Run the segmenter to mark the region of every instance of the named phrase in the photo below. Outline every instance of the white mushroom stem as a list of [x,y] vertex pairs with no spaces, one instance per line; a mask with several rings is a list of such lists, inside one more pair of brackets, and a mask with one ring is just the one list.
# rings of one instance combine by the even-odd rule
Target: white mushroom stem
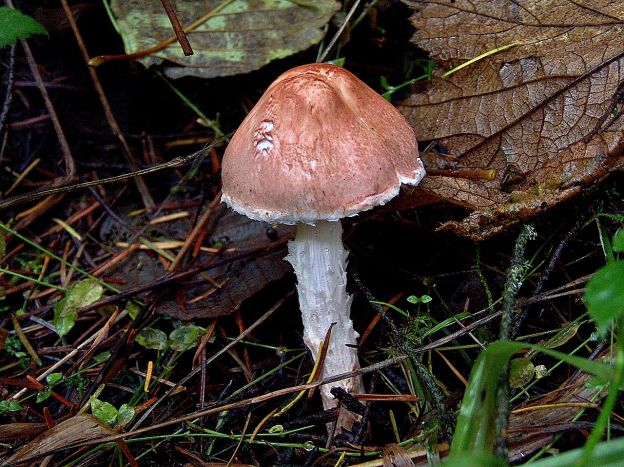
[[[340,222],[317,221],[315,225],[298,224],[295,239],[288,244],[289,253],[286,258],[293,266],[298,282],[297,288],[304,329],[304,342],[311,351],[315,362],[318,356],[321,344],[331,324],[335,322],[324,364],[323,378],[359,369],[356,344],[358,335],[350,318],[350,307],[352,299],[346,292],[347,274],[346,276],[347,253],[342,244],[342,228]],[[325,410],[334,407],[338,404],[330,392],[332,386],[340,386],[350,393],[362,393],[361,379],[357,377],[322,386],[320,390]],[[342,418],[342,424],[353,424]]]

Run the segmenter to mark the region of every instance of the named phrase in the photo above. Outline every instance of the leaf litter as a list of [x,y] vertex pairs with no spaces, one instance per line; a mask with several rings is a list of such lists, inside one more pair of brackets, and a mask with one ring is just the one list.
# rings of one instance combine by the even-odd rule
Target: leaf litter
[[[500,2],[458,0],[429,2],[417,1],[408,2],[415,10],[412,21],[417,30],[413,38],[415,45],[429,52],[439,66],[425,91],[417,91],[400,104],[400,108],[415,130],[419,140],[434,143],[421,155],[429,168],[456,169],[487,169],[496,171],[493,180],[433,176],[425,177],[421,190],[440,199],[464,206],[472,211],[464,220],[446,222],[440,227],[478,240],[489,237],[522,220],[530,218],[551,207],[580,193],[623,165],[624,129],[623,107],[624,53],[622,38],[624,31],[624,3],[604,0],[592,2],[591,7],[563,0],[549,1],[547,9],[542,1]],[[444,72],[486,52],[499,48],[505,48],[445,77]]]
[[[101,238],[95,240],[104,240],[103,246],[114,256],[118,251],[114,247],[127,248],[133,260],[118,263],[117,268],[113,265],[105,269],[101,277],[105,280],[118,285],[124,292],[128,292],[127,288],[142,284],[156,284],[148,294],[137,296],[135,298],[145,298],[147,303],[156,304],[151,310],[163,314],[186,320],[193,318],[208,318],[225,315],[237,310],[241,302],[252,297],[270,282],[277,280],[284,275],[288,273],[288,269],[282,272],[283,260],[282,262],[283,251],[277,251],[272,255],[257,257],[245,257],[243,261],[239,260],[225,263],[222,269],[211,268],[207,271],[210,280],[206,279],[205,274],[187,275],[169,283],[171,288],[163,289],[160,285],[159,279],[169,271],[165,260],[160,261],[168,251],[163,245],[162,249],[157,243],[164,242],[181,244],[184,238],[189,235],[193,223],[190,216],[183,218],[176,217],[165,224],[151,225],[143,231],[141,226],[133,223],[130,215],[126,224],[131,224],[137,229],[129,229],[126,236],[117,237],[113,232],[112,238]],[[79,376],[80,370],[86,364],[92,360],[91,356],[96,348],[102,347],[110,356],[111,366],[96,367],[88,370],[90,379],[94,371],[100,373],[88,383],[92,389],[101,384],[106,384],[111,391],[99,396],[114,403],[113,409],[119,408],[116,418],[117,427],[115,431],[119,430],[120,425],[124,425],[131,420],[134,413],[129,413],[124,416],[122,421],[121,413],[126,404],[119,406],[120,403],[128,400],[127,393],[118,389],[125,389],[117,385],[118,381],[111,380],[111,375],[127,376],[127,370],[131,365],[142,368],[148,359],[160,355],[156,352],[149,353],[136,348],[135,344],[141,344],[138,338],[141,334],[140,329],[151,329],[143,326],[161,326],[168,324],[169,318],[155,317],[151,315],[147,321],[144,316],[137,316],[133,314],[133,318],[136,322],[129,323],[127,317],[117,323],[114,318],[110,318],[111,337],[98,341],[86,355],[82,353],[77,357],[72,356],[74,365],[66,371],[68,376]],[[180,413],[187,415],[195,409],[194,404],[198,398],[200,407],[205,403],[225,403],[230,397],[237,396],[240,392],[243,399],[238,407],[243,407],[247,404],[255,404],[269,399],[250,398],[250,394],[243,391],[248,388],[249,380],[237,367],[231,368],[231,365],[223,364],[219,367],[212,365],[206,373],[207,381],[202,381],[195,386],[189,384],[184,391],[191,391],[178,399],[171,399],[171,410],[167,408],[153,412],[153,416],[148,420],[149,425],[142,428],[146,432],[158,427],[157,420],[161,420],[170,425],[178,425],[182,421],[174,419]],[[206,254],[206,251],[216,256],[223,252],[229,253],[233,249],[247,250],[251,249],[258,250],[271,248],[272,252],[274,245],[285,239],[292,233],[273,226],[254,223],[253,225],[243,218],[214,215],[206,225],[206,243],[197,242],[204,245],[200,251],[199,247],[196,252],[200,255],[196,260],[203,264],[212,257]],[[550,412],[551,417],[547,421],[559,424],[535,426],[533,430],[527,430],[527,423],[520,418],[518,424],[514,424],[514,413],[511,418],[511,426],[517,436],[510,447],[510,455],[512,459],[521,459],[526,453],[551,441],[555,433],[568,429],[574,429],[576,425],[569,422],[577,412],[579,408],[570,406],[565,412],[555,410]],[[248,356],[247,349],[240,349],[242,357],[238,358],[236,352],[231,355],[241,361],[239,365],[243,370],[247,368],[257,371],[256,375],[263,373],[270,377],[271,371],[266,371],[276,355],[280,355],[280,363],[283,356],[288,355],[282,351],[282,345],[288,345],[292,340],[289,335],[296,335],[286,323],[293,322],[291,318],[286,318],[286,312],[282,316],[284,321],[274,322],[272,327],[279,331],[279,335],[274,340],[281,346],[269,354],[256,350]],[[252,317],[247,315],[241,320],[236,312],[240,333],[239,338],[222,348],[223,336],[217,335],[215,342],[203,342],[206,347],[205,351],[209,357],[206,366],[222,352],[230,351],[235,343],[249,336],[250,340],[257,340],[259,344],[274,343],[272,339],[267,339],[265,335],[252,335],[251,332],[254,325],[245,329],[246,321]],[[64,451],[68,448],[76,448],[75,441],[64,436],[60,429],[57,431],[53,428],[46,433],[54,439],[58,439],[57,443],[48,449],[35,450],[42,439],[27,444],[31,451],[20,451],[23,455],[20,460],[27,460],[57,452]],[[207,426],[212,426],[213,422],[218,429],[229,436],[240,436],[241,440],[246,430],[239,422],[241,421],[240,414],[236,416],[237,409],[232,411],[229,416],[216,418],[220,408],[215,407],[211,413],[214,418],[206,417]],[[359,258],[363,268],[365,260],[374,258],[375,280],[382,279],[380,271],[394,271],[397,267],[397,257],[386,257],[378,252],[374,255],[365,253],[361,243],[352,243],[360,253]],[[101,424],[98,429],[95,418],[82,419],[83,415],[78,415],[73,421],[79,428],[84,427],[93,436],[91,440],[80,438],[79,442],[83,444],[98,444],[102,439],[111,438],[106,434],[113,432],[106,424]],[[265,393],[277,386],[293,384],[300,380],[302,367],[292,372],[293,365],[291,362],[286,368],[290,373],[280,373],[278,377],[268,383],[260,383],[261,377],[257,381],[255,390]],[[157,443],[154,447],[154,457],[163,462],[171,459],[167,456],[193,454],[192,451],[183,450],[177,442],[172,438],[165,443]],[[288,461],[302,460],[304,456],[307,461],[311,459],[306,453],[309,447],[327,445],[326,441],[312,431],[307,431],[301,434],[306,441],[304,445],[299,442],[299,447],[288,451],[295,454],[299,453],[299,458],[294,457],[288,458]],[[163,394],[164,380],[161,374],[160,378],[154,378],[154,390],[149,395],[145,394],[141,400],[142,404],[137,405],[137,413],[149,407],[146,417],[151,411],[153,400],[163,401],[169,399],[169,393]],[[438,269],[433,268],[439,272],[440,268],[444,268],[446,273],[448,268],[463,269],[457,268],[447,258],[458,257],[464,260],[467,255],[464,251],[458,255],[454,253],[446,257],[441,256],[440,248],[428,247],[430,255],[418,254],[426,261],[431,261],[433,257]],[[273,428],[288,429],[289,424],[299,430],[301,426],[309,424],[310,420],[307,416],[315,409],[309,406],[295,415],[293,411],[291,420],[285,419],[267,430],[270,434]],[[146,341],[151,348],[162,351],[170,350],[167,337],[162,330],[159,336],[145,335]],[[22,442],[39,434],[47,429],[45,424],[38,423],[24,428],[21,424],[11,424],[13,429],[28,431],[28,435],[20,436]],[[84,318],[78,322],[83,329],[94,324],[102,323],[105,317],[81,309],[81,314]],[[29,334],[37,344],[39,349],[44,344],[51,345],[56,336],[48,333],[45,328],[37,334]],[[512,188],[518,188],[521,177],[520,169],[515,171],[510,169],[510,175],[504,184],[508,192]],[[570,401],[574,404],[581,400],[595,396],[597,391],[600,398],[600,388],[582,393],[583,388],[587,389],[587,384],[579,384],[579,390],[575,395],[579,398]],[[224,319],[217,322],[213,321],[210,329],[216,329],[226,335],[230,335],[232,330],[226,327],[231,323],[231,319]],[[425,292],[431,293],[431,289],[422,288],[419,282],[410,277],[408,293],[417,293],[420,297]],[[396,244],[401,251],[401,256],[408,256],[413,243],[413,237],[411,237],[409,245],[399,242],[399,236],[392,236],[392,244]],[[42,307],[36,302],[28,309],[37,317],[49,317],[50,306]],[[69,399],[74,401],[76,397],[84,396],[80,406],[90,399],[85,398],[87,393],[77,386],[67,387],[68,394],[74,397]],[[375,426],[377,432],[389,418],[387,410],[378,414],[378,420],[373,419],[370,426]],[[413,419],[408,425],[403,418],[399,418],[401,434],[413,433],[416,426]],[[166,375],[168,380],[185,384],[187,376],[180,380],[181,376],[184,372],[186,367],[181,364],[181,368],[171,375]],[[400,448],[388,445],[384,452],[388,451],[388,458],[404,460]],[[136,243],[137,239],[133,232],[141,231],[150,244],[158,247],[147,251],[141,248],[150,245]],[[257,406],[254,411],[250,430],[266,412],[262,406]],[[100,252],[92,241],[85,244],[92,255],[100,261],[110,256],[99,257]],[[437,276],[433,271],[427,271],[435,281],[438,292],[444,284],[449,284],[442,276]],[[389,425],[385,425],[386,437],[375,436],[371,441],[383,444],[382,440],[393,439]],[[42,406],[28,401],[24,407],[24,414],[29,413],[28,419],[37,419],[31,415],[36,411],[27,412],[31,406],[41,408]],[[143,423],[140,419],[133,428],[128,427],[124,436],[136,436],[136,428]],[[78,231],[84,234],[95,224],[90,219],[89,222],[80,225]],[[139,331],[135,338],[130,337],[126,340],[123,333],[118,332],[124,328],[132,330],[130,336]],[[440,306],[435,304],[435,300],[426,308],[437,315],[440,310]],[[73,412],[61,407],[62,412],[55,413],[53,418],[58,419],[63,413],[70,417]],[[324,429],[323,423],[326,419],[314,418],[319,425],[315,431],[322,433]],[[279,446],[271,445],[270,450],[282,458],[282,453],[289,454],[284,450],[278,451]],[[456,63],[464,63],[470,54],[466,54],[465,58],[459,59],[444,66],[450,69]],[[224,446],[236,444],[236,439],[230,437],[224,444],[216,445],[218,449]],[[142,379],[127,384],[137,390],[141,387]],[[255,455],[250,444],[248,451],[253,453],[249,456],[241,450],[242,459],[251,458]],[[472,286],[472,291],[477,295],[483,295],[481,286]],[[483,55],[483,47],[479,46],[473,53],[472,57]],[[197,339],[192,338],[187,340],[181,339],[182,347],[185,347],[185,341],[192,345]],[[353,230],[364,227],[367,221],[353,225]],[[532,400],[533,404],[528,410],[537,410],[534,406],[542,400]],[[457,294],[463,297],[470,288],[466,287]],[[98,360],[97,356],[93,358],[93,363],[101,365],[104,360]],[[496,255],[505,250],[498,245],[495,249]],[[12,419],[19,420],[20,413],[10,414]],[[466,73],[477,64],[466,67],[461,73]],[[368,238],[363,242],[368,246],[375,243]],[[264,455],[260,447],[253,447],[259,455]],[[188,374],[188,378],[196,374],[199,367],[195,367],[194,371]],[[99,456],[103,458],[107,456],[108,451],[102,450]],[[188,443],[188,449],[195,449],[195,443]],[[471,167],[461,161],[457,164],[460,168],[464,166]],[[71,429],[61,421],[57,426]],[[125,247],[121,245],[124,239],[131,244]],[[542,414],[549,407],[544,407],[536,414]],[[79,335],[77,329],[69,336],[73,337]],[[530,420],[535,422],[537,418],[529,413]],[[553,401],[559,401],[557,392],[553,396]],[[485,265],[490,263],[486,260],[482,262],[478,260],[477,263]],[[80,350],[85,342],[90,342],[86,340],[74,350]],[[440,340],[431,347],[432,348],[442,345]],[[34,389],[21,382],[20,387]],[[442,442],[439,447],[442,454],[445,450]],[[473,301],[470,310],[478,309]],[[178,205],[185,207],[195,205],[182,203]],[[456,337],[463,336],[465,331],[461,330]],[[541,393],[542,387],[538,391],[533,390],[531,394]],[[400,231],[404,231],[408,224],[403,224]],[[410,274],[421,269],[409,269]],[[573,309],[582,308],[577,302]],[[119,203],[114,204],[116,210],[120,209]],[[197,429],[190,423],[188,427],[193,430]],[[52,247],[59,249],[59,245],[52,243]],[[239,389],[234,390],[238,384],[244,385]],[[280,406],[284,403],[275,401],[275,405]],[[43,405],[44,410],[54,405]],[[96,303],[93,309],[102,309]],[[167,362],[176,360],[167,358],[163,361]],[[562,389],[568,387],[567,382],[562,385]],[[259,261],[263,261],[266,257],[266,264],[260,264]],[[102,313],[109,314],[111,310],[107,309]],[[189,259],[191,267],[195,260]],[[552,383],[548,382],[543,387],[548,387]],[[111,407],[106,407],[106,412],[111,411]],[[284,439],[296,442],[297,438],[290,439]],[[191,327],[189,335],[195,333]],[[2,381],[6,383],[15,383],[15,381]],[[13,261],[12,267],[16,267],[17,263]],[[471,258],[469,263],[472,268],[473,262]],[[514,46],[510,49],[516,49],[521,46]],[[66,238],[67,232],[63,232],[62,235]],[[82,235],[83,240],[90,237]],[[452,240],[463,242],[460,238]],[[180,247],[170,245],[171,249]],[[259,437],[267,434],[260,432]],[[130,296],[135,296],[130,289]],[[75,343],[81,342],[82,336]],[[544,365],[536,365],[536,374],[538,367]],[[155,368],[160,366],[156,361]],[[575,391],[569,391],[565,394],[570,394]],[[397,414],[402,417],[401,413],[397,410]],[[488,253],[485,246],[483,252]],[[176,353],[168,352],[169,356]],[[419,234],[424,229],[418,229]],[[85,259],[80,259],[82,265]],[[390,289],[384,289],[383,294]],[[293,377],[298,379],[293,383]],[[540,437],[536,442],[535,436]],[[491,262],[497,266],[498,262]],[[361,318],[362,322],[368,318]],[[71,430],[66,434],[73,434]],[[176,256],[169,253],[167,256]],[[497,46],[502,48],[505,44]],[[44,322],[39,318],[39,323]],[[45,359],[50,359],[49,354]],[[376,408],[381,408],[382,403]],[[412,286],[415,290],[409,290]],[[522,417],[522,411],[518,415]],[[112,421],[113,417],[107,417]],[[413,304],[419,303],[409,301]],[[433,451],[438,448],[434,446]],[[163,351],[162,355],[167,355]],[[483,257],[488,258],[487,254]],[[536,375],[532,378],[537,379]],[[176,447],[175,451],[172,447]]]

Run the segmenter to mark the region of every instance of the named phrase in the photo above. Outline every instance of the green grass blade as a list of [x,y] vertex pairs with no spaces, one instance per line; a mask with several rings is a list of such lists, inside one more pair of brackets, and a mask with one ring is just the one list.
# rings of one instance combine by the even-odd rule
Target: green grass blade
[[492,453],[496,436],[495,427],[495,420],[497,415],[496,404],[496,395],[499,376],[504,366],[516,352],[526,349],[532,349],[551,356],[608,381],[613,378],[613,369],[605,364],[534,345],[519,342],[507,341],[500,341],[492,344],[480,354],[473,367],[460,410],[453,440],[451,447],[450,460],[464,459],[470,453],[480,453],[487,454]]
[[[588,465],[604,467],[621,467],[624,463],[624,438],[620,438],[605,442],[598,444],[587,461],[587,464],[584,463],[580,465]],[[557,456],[530,463],[534,467],[567,467],[577,465],[582,460],[584,448],[580,448],[557,455]]]

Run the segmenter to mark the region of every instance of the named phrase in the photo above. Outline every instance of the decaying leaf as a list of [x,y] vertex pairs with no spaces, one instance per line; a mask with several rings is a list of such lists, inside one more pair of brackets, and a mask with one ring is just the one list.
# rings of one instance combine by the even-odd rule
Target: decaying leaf
[[4,442],[16,440],[22,440],[31,438],[40,434],[47,429],[46,423],[22,422],[17,422],[13,423],[0,424],[0,442]]
[[[528,218],[574,195],[623,165],[624,99],[624,3],[605,0],[582,2],[529,0],[493,2],[486,0],[409,1],[416,10],[412,23],[418,28],[413,41],[428,52],[440,66],[426,92],[414,94],[399,106],[414,128],[420,141],[435,141],[434,149],[422,155],[428,167],[494,169],[496,178],[489,180],[429,176],[420,185],[425,192],[467,207],[474,212],[461,222],[448,222],[442,227],[476,239],[485,238],[520,220]],[[442,73],[489,51],[514,44],[509,48],[485,57],[446,77]]]
[[[177,0],[176,12],[184,28],[198,21],[199,25],[188,33],[188,37],[195,55],[184,57],[176,41],[164,49],[139,60],[146,66],[157,64],[164,59],[179,66],[166,68],[166,74],[173,78],[191,75],[206,78],[244,73],[257,69],[275,59],[282,58],[307,48],[320,41],[324,34],[322,28],[329,21],[339,5],[335,0],[294,1],[288,0]],[[149,49],[170,38],[173,34],[170,22],[160,2],[146,2],[139,0],[112,0],[111,8],[117,19],[117,26],[124,42],[126,54]]]
[[[527,455],[545,446],[553,440],[556,434],[577,429],[575,421],[583,409],[582,404],[593,402],[599,405],[601,399],[605,397],[607,391],[605,387],[590,384],[591,376],[579,370],[556,389],[527,403],[521,408],[514,410],[510,415],[508,432],[510,452],[509,461],[516,462],[525,459]],[[608,350],[602,354],[608,356]]]
[[[261,290],[268,284],[281,278],[291,270],[290,266],[284,259],[286,254],[285,249],[278,248],[275,252],[233,262],[209,270],[181,282],[169,293],[161,294],[157,312],[185,321],[197,318],[218,317],[232,312],[245,300]],[[276,226],[254,221],[230,211],[221,217],[215,216],[215,225],[209,237],[203,242],[206,247],[233,249],[240,251],[259,249],[293,235],[295,227],[282,225]],[[124,288],[148,284],[165,275],[166,271],[154,253],[143,250],[139,250],[110,270],[109,274]],[[160,225],[158,231],[147,233],[175,240],[184,239],[192,227],[186,218]],[[113,233],[111,228],[99,234],[109,242],[120,234],[126,240],[124,232]],[[202,262],[214,257],[213,253],[201,253],[197,261]],[[234,250],[226,254],[236,254]]]
[[[267,255],[260,255],[247,260],[238,261],[210,270],[185,284],[177,299],[167,299],[160,303],[157,311],[185,321],[194,318],[215,317],[233,312],[245,300],[260,291],[270,283],[278,280],[291,271],[290,265],[284,260],[286,253],[282,248]],[[229,212],[220,219],[211,237],[212,242],[224,242],[224,246],[244,250],[258,248],[293,234],[294,227],[282,225],[272,227],[270,224],[254,221],[234,213]]]
[[395,443],[391,443],[384,446],[383,451],[383,467],[414,467],[415,465],[409,456],[404,448],[399,445]]
[[86,414],[77,415],[59,423],[19,449],[9,458],[0,460],[1,465],[11,465],[31,462],[38,457],[44,456],[60,449],[70,448],[82,442],[104,437],[114,434],[113,430],[96,417]]

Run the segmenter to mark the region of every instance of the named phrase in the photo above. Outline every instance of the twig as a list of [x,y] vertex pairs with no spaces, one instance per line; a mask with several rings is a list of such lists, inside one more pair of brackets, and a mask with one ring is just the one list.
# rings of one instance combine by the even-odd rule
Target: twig
[[186,237],[183,245],[173,262],[169,266],[168,271],[173,271],[179,268],[191,245],[195,240],[213,214],[215,209],[220,203],[221,193],[219,192],[203,213],[191,231]]
[[[53,372],[67,361],[72,358],[80,351],[85,347],[97,339],[102,333],[104,329],[100,329],[84,341],[73,350],[51,366],[38,376],[36,377],[36,381],[42,381],[45,377]],[[10,398],[13,400],[16,400],[23,396],[28,389],[22,389]]]
[[[13,94],[13,88],[15,81],[14,71],[15,59],[15,45],[11,45],[9,52],[9,58],[7,67],[6,88],[5,98],[2,106],[2,110],[0,114],[0,131],[3,129],[6,122],[6,118],[8,114],[12,100]],[[1,160],[1,154],[0,156],[0,162]]]
[[323,52],[320,55],[317,59],[317,63],[320,63],[324,61],[331,50],[343,32],[359,5],[361,0],[356,0],[348,13],[345,18],[344,21],[336,33],[335,33],[330,42]]
[[[540,276],[539,280],[532,294],[532,298],[539,297],[545,285],[550,278],[560,260],[562,254],[570,240],[576,235],[584,223],[587,216],[586,213],[576,219],[572,227],[564,236],[558,244],[556,248],[552,253],[544,270]],[[530,310],[527,307],[516,319],[511,334],[511,338],[514,338],[519,332],[522,325]]]
[[162,5],[165,10],[173,28],[176,36],[185,56],[190,56],[194,53],[189,41],[183,28],[179,20],[175,11],[168,0],[161,0]]
[[26,41],[22,40],[21,42],[30,68],[38,88],[41,94],[48,112],[57,136],[60,148],[64,158],[66,175],[58,180],[59,184],[74,178],[76,172],[74,160],[68,143],[53,105],[51,101],[35,60],[31,50]]
[[396,324],[392,319],[389,314],[385,312],[382,306],[374,302],[376,301],[371,291],[363,283],[356,272],[352,272],[352,276],[357,286],[363,291],[371,305],[382,317],[391,334],[394,336],[397,348],[402,352],[406,353],[411,359],[418,379],[422,384],[426,391],[428,396],[428,401],[435,410],[439,418],[443,433],[448,439],[452,439],[452,417],[446,408],[444,402],[444,396],[432,375],[416,356],[424,350],[417,348],[407,340],[405,340],[403,335]]
[[[94,57],[88,61],[89,66],[96,67],[108,61],[121,60],[133,60],[142,58],[165,49],[171,44],[177,40],[176,34],[161,42],[155,46],[147,49],[128,54],[116,55],[103,55]],[[184,30],[187,33],[191,32],[214,16],[236,0],[223,0],[220,4],[198,19],[191,24],[185,27]]]
[[184,165],[192,161],[201,156],[216,144],[218,144],[223,140],[219,140],[214,143],[201,149],[191,154],[177,157],[167,162],[138,170],[128,173],[97,180],[95,180],[41,190],[5,199],[0,201],[0,211],[14,205],[21,204],[55,194],[71,192],[81,189],[115,182],[151,173],[165,169]]
[[[95,89],[98,95],[108,123],[113,133],[119,141],[126,159],[132,171],[137,171],[138,167],[127,142],[113,114],[102,86],[98,78],[95,70],[87,65],[88,70]],[[86,65],[89,60],[89,55],[79,30],[72,12],[66,0],[61,0],[61,3]],[[134,180],[146,208],[152,208],[155,204],[143,179],[137,176]]]
[[[56,133],[59,145],[64,158],[66,175],[56,182],[63,183],[75,176],[75,166],[69,145],[67,141],[54,107],[50,99],[46,88],[31,50],[26,40],[21,40],[20,42],[23,48],[33,77],[43,99]],[[12,0],[6,0],[6,5],[11,8],[14,8]]]
[[527,244],[529,240],[534,239],[536,234],[534,229],[530,224],[526,224],[522,229],[516,241],[512,259],[507,275],[503,296],[503,305],[499,336],[499,340],[506,340],[510,338],[513,317],[516,300],[517,295],[523,283],[524,276],[527,269],[527,264],[524,257]]

